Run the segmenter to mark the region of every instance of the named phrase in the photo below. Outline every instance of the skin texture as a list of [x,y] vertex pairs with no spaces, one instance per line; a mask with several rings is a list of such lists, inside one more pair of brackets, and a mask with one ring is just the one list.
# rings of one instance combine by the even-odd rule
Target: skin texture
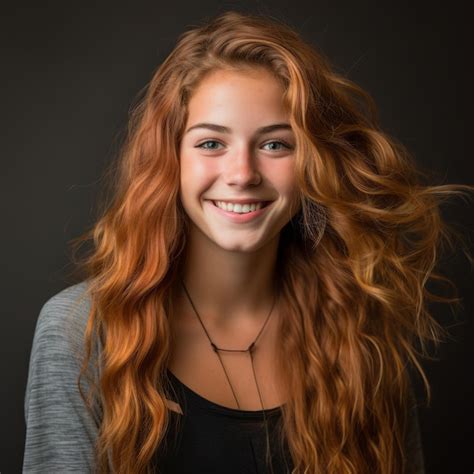
[[[289,124],[289,114],[283,105],[283,86],[263,67],[250,70],[229,71],[217,70],[204,77],[191,96],[185,132],[180,144],[180,197],[191,224],[184,275],[184,282],[201,316],[214,331],[222,334],[222,342],[234,341],[237,327],[244,340],[252,340],[267,315],[273,301],[272,284],[280,231],[299,209],[294,176],[294,157],[295,138],[291,128],[259,134],[256,129],[273,124]],[[236,223],[219,214],[211,200],[229,200],[248,197],[274,201],[261,217],[246,223]],[[190,127],[203,122],[221,125],[230,128],[230,134],[204,128],[199,128],[188,131]],[[176,304],[182,308],[181,315],[193,310],[182,293]]]
[[[259,386],[266,408],[280,406],[286,398],[278,363],[280,311],[276,303],[264,330],[260,332],[273,304],[273,283],[280,231],[298,210],[298,196],[294,178],[295,139],[283,101],[283,89],[270,73],[261,68],[250,71],[214,71],[201,80],[191,97],[184,136],[180,144],[180,198],[190,221],[190,231],[187,243],[183,279],[195,306],[212,340],[221,348],[246,349],[260,333],[255,354],[254,364]],[[173,303],[173,315],[171,319],[172,345],[169,368],[185,384],[206,399],[223,406],[238,408],[218,358],[210,346],[208,339],[182,288],[178,284]],[[261,402],[256,387],[249,354],[224,352],[220,355],[231,380],[241,409],[260,410]],[[274,201],[262,215],[247,223],[237,223],[222,214],[213,204],[212,200],[231,200],[238,198],[252,198],[256,201]],[[187,129],[201,123],[211,123],[230,128],[228,133],[202,128]],[[257,129],[275,124],[287,124],[287,129],[278,129],[262,134]]]

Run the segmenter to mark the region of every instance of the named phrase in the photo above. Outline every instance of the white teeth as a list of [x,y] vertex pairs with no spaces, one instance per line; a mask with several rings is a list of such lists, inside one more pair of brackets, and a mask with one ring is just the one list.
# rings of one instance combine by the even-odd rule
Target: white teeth
[[218,207],[224,210],[241,214],[242,213],[246,213],[261,209],[263,206],[263,202],[254,203],[248,204],[235,204],[219,201],[214,201],[214,204]]

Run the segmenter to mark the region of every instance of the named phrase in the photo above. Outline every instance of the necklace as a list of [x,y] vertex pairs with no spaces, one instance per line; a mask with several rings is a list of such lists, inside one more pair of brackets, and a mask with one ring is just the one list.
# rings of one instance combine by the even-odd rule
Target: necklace
[[260,391],[257,380],[254,365],[254,355],[256,343],[267,323],[272,313],[276,298],[275,296],[270,310],[262,327],[254,340],[247,349],[229,349],[219,348],[211,339],[187,290],[182,279],[180,277],[181,284],[200,323],[209,341],[212,348],[218,357],[231,390],[238,407],[240,410],[240,405],[238,401],[233,387],[228,376],[226,369],[221,358],[220,351],[229,352],[249,352],[253,374],[262,410],[266,436],[266,443],[267,461],[270,457],[270,465],[272,474],[273,474],[273,468],[271,456],[269,456],[270,448],[269,436],[267,420]]

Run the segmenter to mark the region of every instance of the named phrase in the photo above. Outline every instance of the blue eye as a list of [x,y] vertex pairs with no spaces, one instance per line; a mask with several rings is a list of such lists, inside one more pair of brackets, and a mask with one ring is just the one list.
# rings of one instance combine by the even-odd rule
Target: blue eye
[[195,147],[200,148],[207,150],[214,150],[218,148],[212,147],[205,147],[204,145],[211,143],[218,144],[220,143],[214,140],[208,140]]
[[[287,149],[291,149],[291,147],[285,143],[280,141],[272,141],[267,143],[263,146],[266,146],[272,144],[276,144],[281,145]],[[280,151],[283,149],[281,148],[277,148],[279,149],[272,148],[273,151]]]
[[[210,144],[215,144],[220,145],[219,141],[213,140],[208,140],[204,142],[195,147],[207,150],[216,150],[219,149],[215,146],[204,146]],[[272,144],[276,144],[282,146],[287,149],[291,149],[293,148],[289,145],[281,141],[277,141],[275,140],[262,145],[265,146]],[[271,147],[273,148],[269,151],[280,151],[283,149],[281,148],[277,148]]]

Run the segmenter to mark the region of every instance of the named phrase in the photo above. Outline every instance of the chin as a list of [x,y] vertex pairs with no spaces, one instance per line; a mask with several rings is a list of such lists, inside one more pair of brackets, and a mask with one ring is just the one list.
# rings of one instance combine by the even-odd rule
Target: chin
[[230,252],[251,253],[256,251],[260,248],[264,246],[265,242],[261,241],[256,242],[252,243],[246,242],[234,242],[214,241],[214,243],[222,249]]

